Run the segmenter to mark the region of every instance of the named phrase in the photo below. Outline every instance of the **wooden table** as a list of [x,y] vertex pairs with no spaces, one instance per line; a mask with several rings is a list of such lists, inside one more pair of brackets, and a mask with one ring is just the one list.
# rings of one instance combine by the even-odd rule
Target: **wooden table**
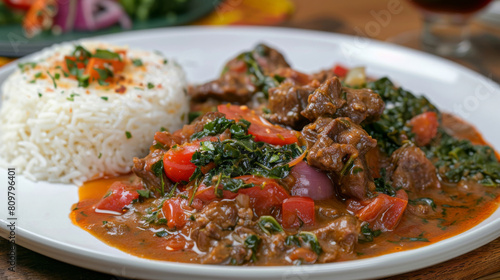
[[[408,32],[417,32],[421,26],[420,17],[417,11],[405,1],[389,0],[356,0],[352,1],[310,0],[294,0],[295,10],[291,17],[281,25],[289,27],[312,29],[355,35],[360,35],[359,30],[363,31],[370,22],[376,20],[374,14],[387,9],[389,1],[395,1],[401,11],[397,14],[393,14],[384,26],[370,34],[372,38],[380,40],[398,41],[401,34],[411,34]],[[427,268],[405,274],[392,277],[388,279],[500,279],[500,238],[474,251],[446,262]],[[54,260],[21,247],[17,247],[17,273],[12,273],[7,270],[7,260],[8,242],[0,237],[0,279],[49,279],[53,280],[66,279],[125,279],[123,278],[100,273],[77,267]],[[476,48],[480,50],[470,57],[463,59],[451,58],[454,60],[495,80],[500,83],[500,27],[488,26],[478,22],[473,22],[473,41]],[[419,46],[411,42],[406,45],[417,47]],[[236,4],[240,1],[230,1]]]

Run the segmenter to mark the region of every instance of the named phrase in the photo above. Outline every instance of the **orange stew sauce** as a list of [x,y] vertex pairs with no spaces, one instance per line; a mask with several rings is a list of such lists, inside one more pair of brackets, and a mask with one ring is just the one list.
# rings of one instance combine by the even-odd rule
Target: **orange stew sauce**
[[[190,232],[185,228],[178,231],[168,230],[167,226],[146,225],[142,219],[148,208],[154,200],[161,200],[157,198],[142,199],[141,203],[133,203],[130,209],[121,215],[113,215],[96,213],[94,205],[101,200],[112,183],[116,181],[127,181],[132,182],[139,179],[134,175],[126,175],[119,177],[95,180],[85,183],[79,190],[80,201],[74,205],[70,215],[72,222],[107,244],[123,251],[142,258],[192,263],[199,263],[203,254],[196,246],[195,242],[190,239]],[[340,255],[335,261],[341,261],[371,257],[425,246],[461,233],[475,226],[488,217],[500,206],[500,188],[486,187],[474,182],[461,182],[457,184],[452,184],[441,182],[441,189],[427,189],[421,196],[432,198],[437,206],[434,217],[421,218],[415,215],[404,215],[396,228],[392,231],[384,232],[370,242],[359,243],[355,245],[355,254]],[[470,139],[478,144],[484,144],[484,140],[471,126],[449,115],[444,114],[443,125],[457,137]],[[345,204],[333,198],[328,200],[315,201],[316,212],[323,206],[334,206],[340,212],[347,212]],[[255,261],[247,265],[280,265],[291,264],[279,259],[270,261],[267,258],[266,262]],[[315,227],[306,226],[305,230],[311,230],[327,223],[326,219],[317,214]],[[161,233],[167,230],[171,238],[162,238]],[[186,196],[191,195],[186,191]]]

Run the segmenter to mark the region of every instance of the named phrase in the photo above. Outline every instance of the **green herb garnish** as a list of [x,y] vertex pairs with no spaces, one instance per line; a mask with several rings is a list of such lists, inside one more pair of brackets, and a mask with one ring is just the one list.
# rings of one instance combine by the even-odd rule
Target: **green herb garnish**
[[121,62],[121,58],[119,54],[118,53],[107,50],[101,49],[96,49],[95,53],[91,56],[93,57],[103,59],[110,59],[112,60],[117,59]]
[[132,59],[132,61],[133,65],[139,67],[139,66],[143,66],[142,60],[140,59]]
[[283,232],[283,229],[279,223],[271,216],[261,216],[258,221],[258,224],[262,231],[269,235],[270,235],[277,232]]
[[252,254],[251,259],[255,262],[257,259],[256,254],[259,246],[261,242],[261,240],[258,236],[254,235],[250,235],[245,239],[244,243],[246,248],[250,249],[252,252]]

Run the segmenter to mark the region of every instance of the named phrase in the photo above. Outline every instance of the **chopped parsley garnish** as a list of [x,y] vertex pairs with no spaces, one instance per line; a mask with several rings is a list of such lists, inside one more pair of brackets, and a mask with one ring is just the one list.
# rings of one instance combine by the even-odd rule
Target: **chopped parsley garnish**
[[77,96],[79,96],[79,94],[75,93],[70,94],[70,97],[66,98],[66,99],[70,101],[74,101],[74,97]]
[[139,197],[148,198],[150,197],[150,191],[148,190],[137,190],[137,193],[141,196]]
[[57,89],[57,85],[55,79],[49,72],[48,70],[47,72],[46,72],[51,79],[53,83],[55,89]]
[[160,231],[155,233],[156,236],[159,237],[164,237],[169,235],[167,231],[166,230],[162,230]]
[[103,96],[100,98],[106,101],[108,101],[108,97],[104,96]]
[[42,97],[42,93],[38,93],[38,96],[41,98]]
[[321,247],[315,234],[310,232],[302,231],[303,232],[293,235],[289,235],[285,240],[285,245],[288,246],[292,246],[294,245],[300,247],[304,246],[308,247],[314,252],[318,255],[320,255],[323,251]]
[[143,63],[141,59],[132,59],[132,61],[133,65],[139,67],[139,66],[143,66]]
[[375,231],[369,228],[369,223],[365,223],[361,228],[361,233],[359,239],[358,239],[360,243],[372,242],[376,236],[377,237],[380,236],[381,232],[382,234],[381,230],[375,230]]
[[110,69],[106,68],[102,69],[98,68],[94,68],[94,70],[98,72],[99,78],[97,81],[98,81],[99,85],[104,86],[110,85],[109,84],[106,80],[113,77],[113,73]]
[[125,131],[125,134],[127,138],[128,139],[132,138],[132,134],[128,131]]
[[168,62],[167,58],[166,60],[165,58],[163,61],[163,64],[167,64]]
[[382,193],[395,197],[396,195],[396,191],[389,182],[386,181],[386,171],[383,167],[380,170],[380,175],[382,175],[378,178],[375,178],[374,181],[376,187],[376,191]]
[[37,63],[33,62],[27,62],[25,63],[18,63],[18,66],[22,73],[23,72],[24,72],[26,68],[26,67],[30,67],[32,68],[36,67]]
[[256,254],[259,246],[261,242],[261,239],[256,235],[250,235],[245,239],[244,243],[245,247],[251,250],[252,252],[252,254],[251,259],[255,262],[257,259]]
[[78,46],[75,46],[75,50],[73,51],[72,56],[76,58],[78,61],[83,62],[84,62],[89,59],[93,55],[87,49],[80,45],[76,45]]
[[[160,178],[161,185],[161,189],[159,190],[162,196],[165,194],[165,174],[164,169],[163,160],[159,160],[151,166],[151,170],[156,177]],[[176,188],[177,184],[173,187]]]
[[100,159],[102,157],[102,153],[99,153],[98,155],[98,159]]
[[121,61],[121,57],[120,57],[119,53],[113,52],[108,50],[100,49],[96,49],[95,53],[91,56],[93,57],[103,59],[112,59],[110,60],[116,59],[120,61]]
[[42,72],[39,72],[35,74],[34,77],[35,78],[40,78],[42,76]]
[[147,88],[150,89],[154,88],[155,87],[154,84],[153,84],[149,82],[147,85]]
[[258,224],[262,231],[269,235],[270,235],[277,232],[283,232],[283,229],[280,224],[276,221],[274,217],[270,216],[261,216],[258,221]]

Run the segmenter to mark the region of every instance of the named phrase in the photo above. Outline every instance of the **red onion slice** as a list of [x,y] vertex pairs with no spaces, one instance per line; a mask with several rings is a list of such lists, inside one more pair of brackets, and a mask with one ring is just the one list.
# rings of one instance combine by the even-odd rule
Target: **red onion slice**
[[302,161],[292,168],[291,172],[291,176],[295,177],[295,184],[291,188],[291,192],[292,196],[303,196],[312,198],[314,200],[322,200],[327,199],[333,196],[334,192],[334,187],[329,177],[324,173],[308,165],[306,162]]

